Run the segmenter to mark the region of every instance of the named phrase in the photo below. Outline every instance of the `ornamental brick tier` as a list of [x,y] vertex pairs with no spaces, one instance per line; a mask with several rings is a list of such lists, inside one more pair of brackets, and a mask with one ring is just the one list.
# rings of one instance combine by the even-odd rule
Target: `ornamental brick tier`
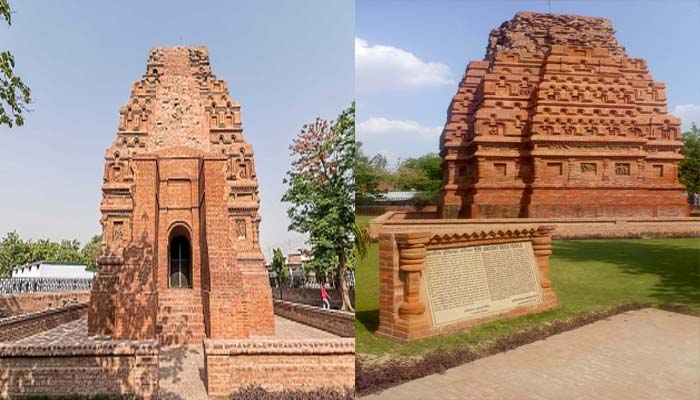
[[450,105],[440,144],[444,176],[440,212],[442,218],[479,218],[634,217],[689,216],[689,208],[678,178],[681,142],[680,120],[667,112],[665,84],[653,81],[645,60],[628,57],[624,48],[617,43],[611,21],[602,18],[521,12],[491,32],[484,61],[471,61]]
[[160,47],[150,52],[145,75],[133,85],[130,100],[121,110],[116,140],[106,151],[101,207],[103,232],[97,273],[92,290],[88,318],[88,334],[121,339],[157,339],[164,345],[197,342],[204,338],[235,339],[274,334],[271,290],[259,242],[259,199],[252,147],[243,138],[239,103],[231,99],[225,82],[212,74],[206,47]]

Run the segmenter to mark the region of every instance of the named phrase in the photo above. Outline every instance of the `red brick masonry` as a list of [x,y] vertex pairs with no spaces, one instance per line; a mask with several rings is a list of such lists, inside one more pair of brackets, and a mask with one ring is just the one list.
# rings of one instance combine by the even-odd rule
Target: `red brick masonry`
[[355,337],[355,331],[354,322],[355,318],[354,313],[336,310],[327,310],[317,307],[301,304],[284,301],[274,300],[273,306],[275,314],[294,321],[326,331],[342,337]]
[[427,213],[412,213],[390,212],[370,221],[370,236],[377,240],[380,230],[389,230],[395,232],[419,229],[428,229],[432,231],[441,231],[459,229],[490,230],[506,230],[515,227],[536,227],[543,224],[555,224],[557,228],[553,234],[553,239],[635,238],[658,237],[700,237],[700,218],[685,217],[681,218],[520,218],[486,219],[438,219],[435,214]]
[[56,327],[65,323],[79,319],[87,314],[87,303],[73,304],[64,307],[44,310],[27,314],[18,315],[2,319],[0,319],[0,342],[10,342],[25,338]]
[[678,179],[678,162],[682,160],[680,119],[668,113],[665,84],[654,80],[644,59],[630,57],[616,39],[611,20],[601,18],[544,13],[518,12],[514,18],[491,31],[484,60],[470,62],[449,107],[447,119],[440,141],[444,181],[439,215],[444,218],[464,218],[661,217],[689,216],[689,207]]
[[256,384],[269,390],[298,389],[310,390],[323,387],[332,387],[340,389],[354,387],[355,375],[355,347],[354,338],[339,338],[337,339],[317,339],[295,340],[291,339],[205,340],[205,363],[208,395],[214,398],[223,398],[245,385]]
[[[551,236],[554,226],[541,226],[537,228],[512,227],[508,229],[485,231],[464,229],[437,233],[425,227],[421,230],[413,230],[409,232],[391,232],[383,231],[379,233],[380,325],[375,335],[384,338],[397,341],[408,341],[468,329],[478,324],[499,318],[516,316],[555,308],[559,306],[556,296],[549,279],[549,257],[551,253]],[[481,317],[457,321],[452,323],[435,325],[427,305],[427,294],[421,289],[426,256],[428,250],[482,245],[498,244],[531,241],[539,272],[538,281],[541,287],[542,303],[517,307]]]
[[116,396],[125,396],[132,395],[146,399],[156,398],[158,382],[158,347],[156,341],[106,341],[98,344],[68,345],[24,345],[4,344],[0,345],[0,397],[36,395],[93,395],[97,393]]
[[50,307],[54,308],[62,306],[66,302],[88,303],[91,292],[88,291],[75,291],[71,292],[54,292],[5,294],[0,295],[0,309],[5,310],[11,315],[14,315],[40,311]]

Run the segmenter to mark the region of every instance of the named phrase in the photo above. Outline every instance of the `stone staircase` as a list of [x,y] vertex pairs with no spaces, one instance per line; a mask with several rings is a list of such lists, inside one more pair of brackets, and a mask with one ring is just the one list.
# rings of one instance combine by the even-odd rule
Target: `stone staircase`
[[161,346],[168,346],[200,343],[205,337],[205,331],[201,293],[197,290],[181,289],[172,289],[158,294],[158,311],[156,329],[157,336]]

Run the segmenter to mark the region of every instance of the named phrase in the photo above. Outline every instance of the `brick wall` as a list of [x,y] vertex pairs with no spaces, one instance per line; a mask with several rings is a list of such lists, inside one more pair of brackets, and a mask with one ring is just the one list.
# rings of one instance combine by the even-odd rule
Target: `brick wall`
[[80,318],[86,316],[88,305],[85,303],[68,305],[64,307],[51,309],[0,319],[0,342],[11,342],[34,335]]
[[241,340],[205,340],[205,365],[207,380],[207,388],[210,398],[223,398],[242,387],[251,384],[259,385],[268,390],[298,389],[309,390],[326,387],[339,389],[354,388],[355,374],[355,346],[354,339],[348,338],[338,339],[313,339],[299,340],[263,339]]
[[6,294],[0,295],[0,309],[9,313],[9,315],[15,315],[40,311],[52,307],[54,308],[62,306],[66,302],[88,303],[91,291],[85,291],[57,292],[27,293],[22,293]]
[[329,332],[342,337],[355,337],[354,318],[354,313],[336,310],[328,310],[312,306],[284,301],[274,300],[274,313],[291,320]]
[[365,206],[359,205],[361,206],[356,206],[356,215],[380,215],[390,211],[401,212],[424,212],[437,213],[437,206],[433,205],[420,206],[412,205],[369,205]]
[[0,397],[38,396],[45,395],[58,396],[85,395],[135,396],[146,399],[156,398],[158,382],[158,347],[156,341],[130,342],[106,341],[101,343],[65,345],[23,346],[8,344],[0,345]]
[[[321,307],[322,305],[322,301],[320,293],[320,289],[312,288],[292,288],[272,287],[272,295],[274,299]],[[340,290],[326,289],[329,295],[332,308],[341,308],[342,304],[342,298]],[[350,290],[350,294],[351,302],[354,307],[355,301],[354,290]]]
[[431,231],[449,231],[457,229],[490,230],[506,230],[515,227],[522,227],[535,228],[540,225],[557,225],[552,238],[559,239],[594,239],[670,237],[700,237],[700,218],[687,217],[669,218],[518,218],[496,219],[436,219],[435,214],[423,213],[408,213],[390,212],[370,221],[370,235],[374,240],[378,237],[380,230],[390,232],[399,232],[420,229],[427,229]]

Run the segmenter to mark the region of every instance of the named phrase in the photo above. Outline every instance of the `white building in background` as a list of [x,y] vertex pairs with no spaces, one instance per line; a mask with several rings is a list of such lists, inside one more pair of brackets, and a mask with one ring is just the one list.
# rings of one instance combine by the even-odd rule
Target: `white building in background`
[[11,276],[15,278],[58,278],[75,279],[79,278],[86,279],[93,279],[95,271],[87,271],[87,265],[54,263],[43,261],[38,261],[13,268]]

